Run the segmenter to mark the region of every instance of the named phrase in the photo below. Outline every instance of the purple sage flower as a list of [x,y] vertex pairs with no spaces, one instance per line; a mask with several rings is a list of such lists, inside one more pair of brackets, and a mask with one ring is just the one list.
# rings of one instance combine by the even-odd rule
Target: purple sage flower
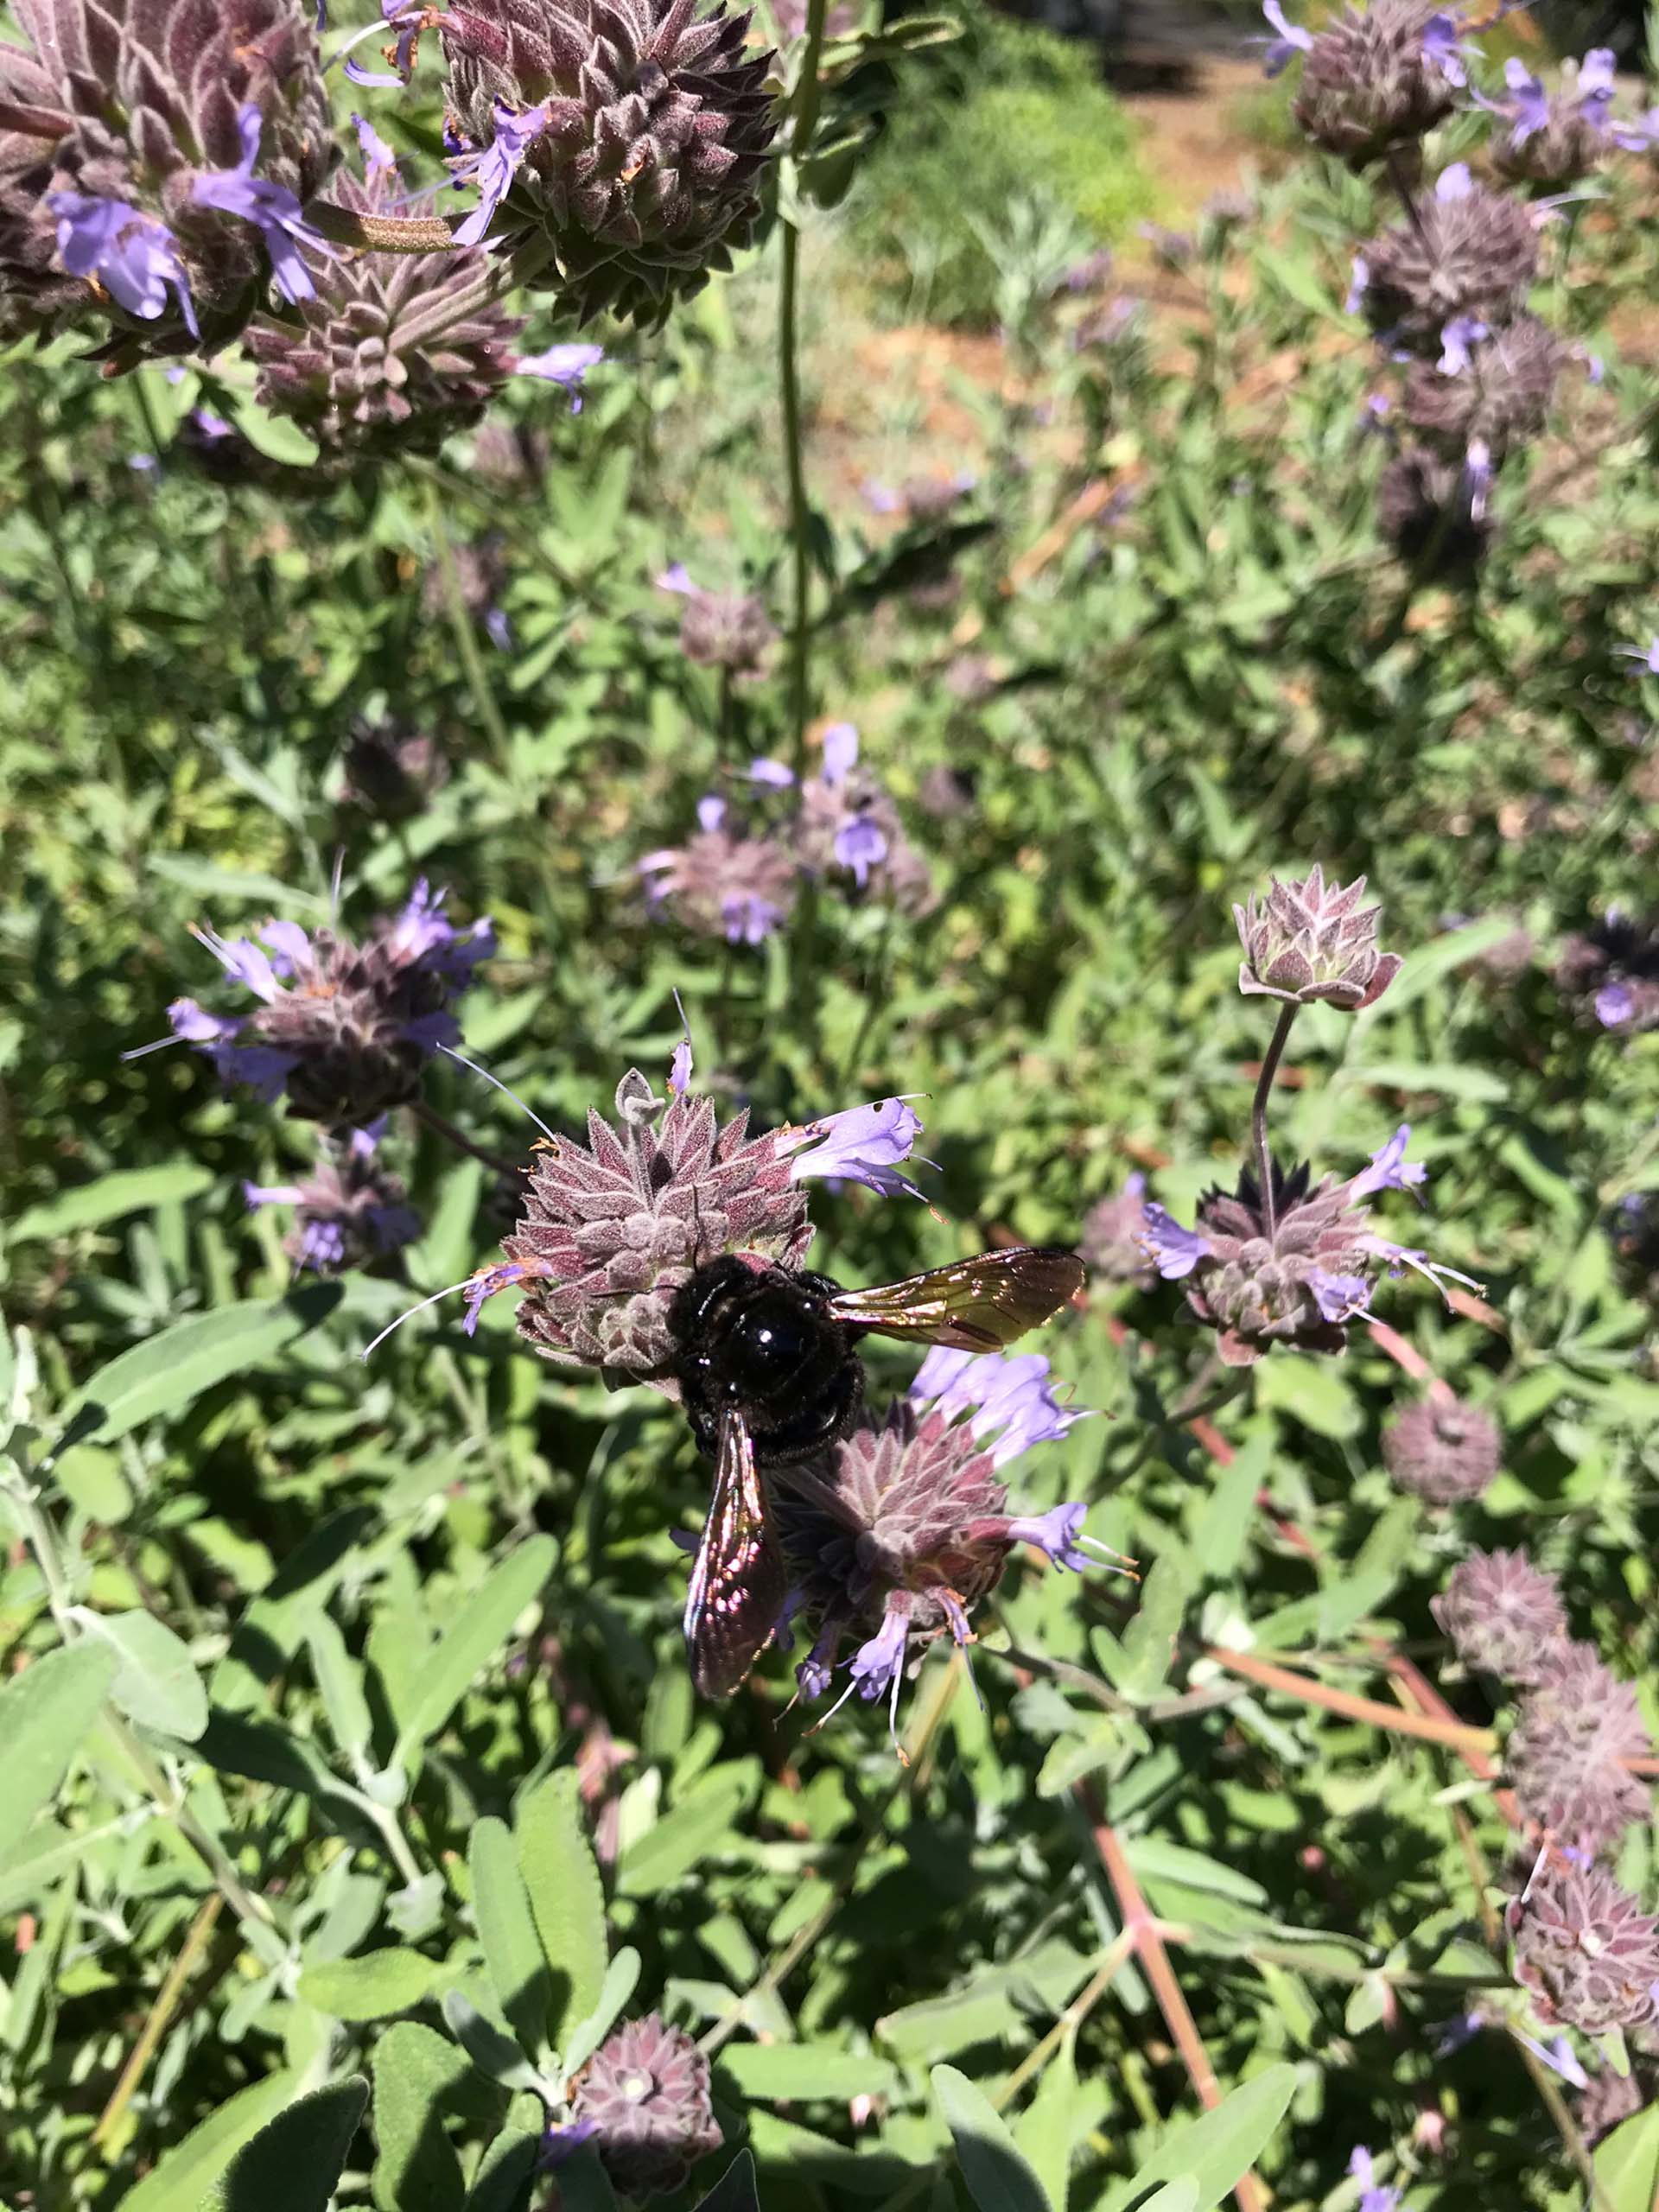
[[819,1624],[810,1655],[796,1670],[804,1695],[819,1697],[830,1690],[844,1642],[856,1640],[842,1697],[891,1695],[889,1726],[896,1745],[896,1702],[907,1657],[945,1637],[965,1653],[974,1642],[971,1612],[998,1582],[1010,1552],[1027,1544],[1040,1548],[1053,1564],[1076,1572],[1113,1553],[1081,1532],[1087,1509],[1075,1502],[1027,1514],[1009,1514],[1001,1469],[1020,1449],[1059,1436],[1079,1417],[1058,1405],[1041,1357],[962,1354],[935,1349],[907,1395],[879,1415],[866,1411],[847,1436],[791,1471],[777,1498],[779,1529],[798,1601]]
[[1182,1226],[1159,1202],[1147,1201],[1144,1207],[1145,1223],[1143,1239],[1148,1255],[1164,1281],[1180,1281],[1190,1275],[1199,1261],[1211,1255],[1213,1249],[1208,1237]]
[[213,1061],[222,1083],[248,1084],[267,1100],[286,1090],[292,1114],[334,1128],[362,1128],[392,1106],[407,1103],[417,1094],[424,1061],[461,1034],[448,1003],[468,985],[476,964],[493,953],[494,939],[487,920],[458,931],[423,880],[399,916],[383,918],[361,947],[332,929],[311,936],[294,923],[273,919],[260,927],[257,938],[226,940],[207,929],[195,933],[227,973],[259,1002],[250,1014],[221,1018],[186,997],[168,1008],[175,1039],[193,1045]]
[[356,131],[365,175],[372,179],[378,173],[397,173],[397,156],[372,124],[361,115],[353,113],[351,119]]
[[569,342],[552,346],[538,355],[521,357],[513,364],[516,373],[534,376],[560,385],[570,397],[570,412],[581,413],[583,403],[583,381],[587,374],[605,359],[603,347],[596,344]]
[[406,1202],[404,1184],[381,1166],[376,1150],[385,1126],[384,1116],[372,1128],[353,1130],[342,1144],[323,1136],[313,1171],[297,1183],[268,1186],[244,1183],[245,1200],[251,1211],[274,1205],[295,1207],[296,1221],[283,1241],[283,1249],[296,1265],[323,1274],[366,1263],[412,1241],[420,1232],[420,1217]]
[[1427,1179],[1427,1167],[1420,1162],[1407,1163],[1405,1156],[1410,1136],[1410,1124],[1402,1124],[1391,1138],[1372,1155],[1369,1166],[1351,1179],[1349,1187],[1351,1198],[1358,1199],[1387,1189],[1407,1189],[1422,1185]]
[[887,1196],[904,1192],[920,1197],[917,1185],[899,1172],[899,1164],[909,1159],[924,1125],[906,1100],[893,1097],[841,1111],[801,1127],[780,1131],[776,1141],[780,1155],[795,1154],[789,1171],[792,1182],[816,1177],[859,1182]]
[[1454,317],[1443,326],[1441,333],[1442,350],[1437,365],[1441,374],[1450,376],[1462,375],[1469,370],[1475,359],[1474,347],[1491,335],[1490,326],[1477,316],[1466,315]]
[[291,303],[315,296],[315,286],[299,249],[302,242],[327,258],[334,251],[320,232],[304,219],[298,197],[286,188],[253,175],[263,134],[263,119],[258,107],[250,102],[240,109],[237,121],[243,156],[234,169],[199,173],[191,188],[191,197],[200,204],[213,207],[253,223],[264,237],[276,289]]
[[877,823],[868,814],[861,812],[844,823],[835,834],[834,850],[836,861],[851,873],[859,888],[863,890],[869,880],[871,870],[887,858],[888,842]]
[[544,105],[518,112],[498,97],[493,105],[494,135],[488,147],[471,149],[449,162],[457,181],[476,181],[480,194],[478,206],[454,232],[459,246],[480,243],[507,194],[531,142],[549,126],[549,111]]
[[1271,79],[1281,74],[1299,53],[1306,54],[1314,45],[1312,33],[1291,23],[1286,18],[1281,0],[1263,0],[1262,14],[1277,35],[1267,41],[1263,60],[1264,73]]
[[842,722],[832,725],[825,730],[822,742],[822,778],[825,783],[836,784],[846,779],[858,762],[860,747],[857,729],[852,723]]
[[976,1441],[990,1446],[993,1467],[998,1468],[1038,1442],[1060,1439],[1088,1413],[1063,1408],[1050,1382],[1050,1362],[1039,1353],[993,1357],[936,1346],[928,1354],[906,1394],[918,1406],[931,1403],[952,1418],[968,1413]]
[[1360,2183],[1361,2194],[1356,2212],[1397,2212],[1403,2200],[1403,2190],[1398,2187],[1382,2185],[1376,2181],[1372,2153],[1362,2145],[1355,2149],[1349,2162],[1348,2171]]
[[59,256],[70,275],[99,281],[118,305],[141,321],[155,321],[165,312],[168,291],[173,292],[181,316],[193,336],[200,335],[187,274],[180,260],[174,236],[164,224],[123,200],[67,191],[48,193],[45,202],[55,219]]

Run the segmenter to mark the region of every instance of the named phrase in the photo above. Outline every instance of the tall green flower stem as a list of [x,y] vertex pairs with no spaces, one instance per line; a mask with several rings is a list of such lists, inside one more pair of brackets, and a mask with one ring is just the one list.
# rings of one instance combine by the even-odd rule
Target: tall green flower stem
[[1255,1158],[1260,1189],[1262,1217],[1268,1236],[1271,1239],[1275,1227],[1275,1209],[1273,1188],[1272,1163],[1267,1132],[1267,1105],[1291,1028],[1299,1008],[1294,1001],[1282,1004],[1276,1026],[1260,1073],[1252,1107],[1252,1130]]
[[779,338],[780,384],[789,498],[791,550],[791,606],[788,645],[789,714],[798,772],[804,768],[810,696],[810,512],[805,480],[799,365],[800,169],[809,153],[819,110],[818,72],[829,0],[809,0],[789,167],[783,197]]
[[441,500],[435,488],[429,504],[429,515],[446,613],[474,704],[493,748],[500,772],[510,785],[512,781],[512,741],[492,688],[462,586]]

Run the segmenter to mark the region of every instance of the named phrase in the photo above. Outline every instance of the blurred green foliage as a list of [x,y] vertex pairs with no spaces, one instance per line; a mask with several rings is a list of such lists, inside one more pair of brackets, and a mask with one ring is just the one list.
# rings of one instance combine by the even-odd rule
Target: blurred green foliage
[[1089,46],[977,4],[963,10],[964,36],[938,54],[889,119],[875,153],[861,173],[849,213],[852,249],[869,260],[882,287],[902,308],[946,324],[988,326],[998,317],[999,257],[995,243],[1020,203],[1033,202],[1074,226],[1077,255],[1124,236],[1157,205],[1157,187],[1143,168],[1135,128],[1101,78],[1099,59]]

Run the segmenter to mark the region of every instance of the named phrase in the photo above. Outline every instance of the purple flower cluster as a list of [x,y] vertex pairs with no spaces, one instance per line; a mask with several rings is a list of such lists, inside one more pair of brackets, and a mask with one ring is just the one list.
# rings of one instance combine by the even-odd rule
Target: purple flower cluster
[[1027,1544],[1042,1551],[1053,1564],[1077,1573],[1115,1555],[1083,1533],[1087,1507],[1075,1502],[1031,1513],[1009,1513],[1001,1471],[1033,1446],[1062,1438],[1084,1414],[1061,1403],[1043,1356],[978,1354],[937,1349],[928,1354],[906,1395],[880,1416],[867,1411],[849,1433],[817,1458],[778,1472],[774,1506],[792,1580],[783,1619],[804,1618],[815,1631],[810,1653],[795,1669],[802,1694],[813,1700],[827,1694],[842,1671],[846,1681],[836,1710],[855,1693],[867,1702],[886,1698],[895,1745],[899,1691],[913,1655],[946,1637],[964,1651],[975,1640],[970,1615],[999,1581],[1011,1551]]
[[106,356],[122,366],[234,339],[271,285],[289,302],[309,296],[312,280],[298,246],[328,251],[303,213],[336,161],[315,35],[291,0],[234,0],[185,13],[168,8],[105,10],[93,0],[42,0],[21,12],[23,42],[0,41],[0,116],[3,116],[4,248],[0,256],[0,337],[68,325],[106,326]]
[[487,920],[458,931],[443,911],[443,898],[421,881],[400,914],[382,920],[361,946],[331,929],[308,933],[292,921],[268,921],[251,937],[226,940],[208,929],[195,932],[230,978],[252,995],[256,1006],[238,1014],[216,1014],[193,998],[179,998],[168,1008],[175,1039],[189,1043],[210,1059],[225,1085],[245,1084],[268,1101],[285,1093],[290,1113],[332,1128],[360,1128],[416,1096],[423,1065],[440,1048],[458,1042],[461,1031],[448,1007],[494,948]]
[[[1539,228],[1554,201],[1534,207],[1513,192],[1559,194],[1592,174],[1614,149],[1651,149],[1651,118],[1623,125],[1614,118],[1614,54],[1601,48],[1566,66],[1554,92],[1516,58],[1506,64],[1502,91],[1489,94],[1472,81],[1469,19],[1430,0],[1377,0],[1345,8],[1316,33],[1294,23],[1279,0],[1267,0],[1269,73],[1303,60],[1295,118],[1310,137],[1363,170],[1382,161],[1405,204],[1402,221],[1359,249],[1348,309],[1365,313],[1389,358],[1408,364],[1400,406],[1376,394],[1367,418],[1394,449],[1378,493],[1383,532],[1417,573],[1448,581],[1473,575],[1495,535],[1491,488],[1507,457],[1542,429],[1569,349],[1526,308],[1539,263]],[[1484,184],[1460,162],[1444,169],[1427,193],[1418,188],[1424,137],[1459,105],[1492,118],[1486,149],[1499,189]]]
[[1407,1268],[1424,1274],[1443,1289],[1442,1277],[1469,1283],[1471,1279],[1376,1232],[1367,1221],[1369,1202],[1385,1190],[1408,1190],[1423,1182],[1427,1169],[1404,1157],[1410,1128],[1403,1124],[1359,1173],[1339,1183],[1326,1178],[1315,1185],[1306,1164],[1286,1173],[1274,1164],[1271,1207],[1249,1170],[1243,1171],[1233,1194],[1212,1188],[1199,1202],[1195,1229],[1186,1229],[1155,1202],[1146,1205],[1142,1248],[1165,1280],[1185,1281],[1192,1314],[1217,1332],[1217,1351],[1226,1364],[1250,1364],[1275,1344],[1328,1353],[1344,1351],[1351,1322],[1369,1315],[1373,1290],[1383,1274],[1396,1277]]
[[916,1190],[900,1169],[923,1126],[908,1103],[896,1098],[844,1109],[803,1125],[750,1135],[747,1111],[720,1125],[711,1102],[693,1093],[689,1043],[675,1052],[663,1099],[639,1070],[629,1070],[616,1091],[614,1123],[590,1111],[586,1147],[560,1136],[537,1148],[526,1173],[520,1221],[503,1243],[504,1261],[478,1269],[463,1284],[469,1334],[488,1298],[523,1287],[518,1328],[534,1350],[559,1364],[594,1367],[617,1386],[641,1382],[677,1399],[670,1313],[676,1292],[698,1265],[728,1252],[798,1268],[814,1236],[803,1186],[817,1179],[859,1183],[886,1196]]
[[763,942],[792,912],[803,880],[825,879],[848,893],[917,916],[930,911],[937,898],[927,863],[907,839],[890,796],[859,764],[859,738],[854,726],[842,722],[824,731],[819,772],[799,784],[789,766],[764,756],[752,762],[748,779],[755,800],[774,794],[770,827],[752,832],[739,824],[728,799],[708,793],[697,804],[698,830],[681,846],[659,848],[637,862],[650,910],[694,932],[748,945]]
[[247,1204],[253,1211],[274,1205],[295,1209],[294,1224],[283,1241],[285,1251],[296,1266],[329,1274],[395,1251],[420,1235],[420,1217],[405,1201],[404,1185],[381,1164],[377,1151],[385,1127],[384,1116],[369,1128],[353,1130],[342,1143],[323,1135],[314,1169],[298,1182],[276,1185],[243,1185]]

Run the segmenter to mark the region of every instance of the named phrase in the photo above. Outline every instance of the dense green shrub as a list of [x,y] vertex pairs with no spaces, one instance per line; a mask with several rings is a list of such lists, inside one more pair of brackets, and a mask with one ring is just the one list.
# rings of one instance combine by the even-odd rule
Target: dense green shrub
[[1157,186],[1144,170],[1133,124],[1100,78],[1098,58],[1089,46],[983,9],[970,10],[965,40],[931,66],[927,90],[897,110],[859,182],[850,210],[851,243],[898,304],[944,322],[988,326],[998,315],[999,240],[1007,238],[1011,211],[1028,202],[1071,226],[1077,256],[1123,236],[1157,207]]

